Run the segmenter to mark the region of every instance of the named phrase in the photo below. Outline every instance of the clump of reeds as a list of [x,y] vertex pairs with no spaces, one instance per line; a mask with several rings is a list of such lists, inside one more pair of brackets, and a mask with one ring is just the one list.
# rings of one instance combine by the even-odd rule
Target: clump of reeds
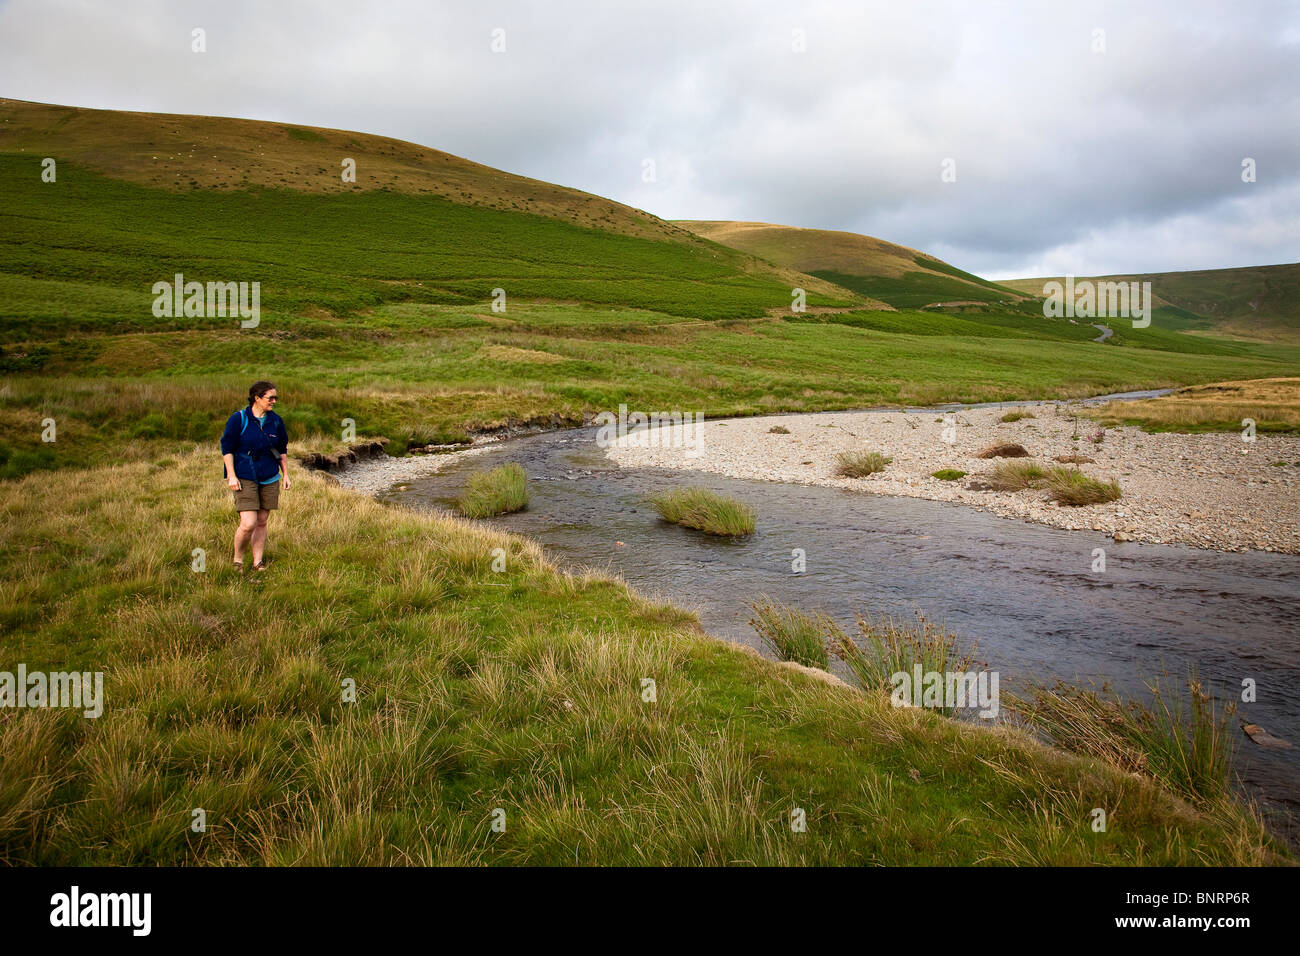
[[671,490],[655,496],[650,500],[661,518],[669,522],[696,529],[713,535],[734,537],[752,534],[756,524],[756,515],[751,507],[735,499],[703,488],[694,487]]
[[843,477],[858,478],[865,477],[885,470],[886,466],[892,462],[892,457],[887,457],[878,452],[851,451],[839,454],[837,458],[837,465],[836,474]]
[[1194,673],[1190,673],[1185,690],[1175,685],[1168,674],[1144,682],[1151,696],[1151,704],[1121,700],[1108,686],[1083,688],[1058,681],[1050,687],[1040,683],[1030,684],[1027,697],[1013,696],[1008,706],[1050,737],[1056,745],[1075,752],[1097,757],[1123,770],[1151,775],[1193,802],[1202,805],[1214,803],[1228,795],[1233,775],[1234,746],[1228,724],[1236,709],[1235,703],[1220,704],[1206,690]]
[[823,615],[807,613],[764,597],[750,605],[753,615],[749,622],[769,649],[782,661],[791,661],[825,670],[829,665],[827,635],[835,629],[835,624]]
[[489,470],[477,472],[469,477],[465,490],[457,502],[459,510],[467,517],[480,518],[520,511],[527,507],[529,499],[526,474],[521,465],[512,462]]
[[[918,610],[912,623],[886,615],[860,614],[857,623],[858,636],[856,640],[836,627],[828,635],[833,651],[848,667],[858,685],[866,691],[892,692],[895,675],[901,673],[912,675],[918,665],[923,673],[968,672],[973,659],[974,646],[969,652],[962,651],[954,634],[928,618]],[[931,709],[948,716],[955,710],[942,703]]]

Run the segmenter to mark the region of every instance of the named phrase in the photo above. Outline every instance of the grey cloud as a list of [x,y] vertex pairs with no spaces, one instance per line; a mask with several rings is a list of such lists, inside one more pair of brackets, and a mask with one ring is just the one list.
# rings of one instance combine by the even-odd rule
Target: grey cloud
[[[308,3],[10,0],[0,5],[0,92],[7,96],[88,106],[231,115],[358,129],[412,140],[511,171],[600,193],[668,218],[735,218],[865,232],[942,255],[964,268],[1005,276],[1047,267],[1079,273],[1215,267],[1300,260],[1300,79],[1300,13],[1292,4],[1264,2],[1236,7],[1206,2],[1040,4],[888,3],[654,3]],[[208,54],[191,54],[188,31],[198,25],[208,30]],[[1247,155],[1258,161],[1258,183],[1241,183],[1240,162]],[[940,162],[948,156],[957,161],[957,183],[940,182]],[[493,28],[505,28],[507,53],[490,52]],[[656,161],[657,182],[640,180],[645,158]],[[1093,29],[1105,30],[1105,53],[1092,52]],[[793,30],[805,31],[807,51],[792,51]]]

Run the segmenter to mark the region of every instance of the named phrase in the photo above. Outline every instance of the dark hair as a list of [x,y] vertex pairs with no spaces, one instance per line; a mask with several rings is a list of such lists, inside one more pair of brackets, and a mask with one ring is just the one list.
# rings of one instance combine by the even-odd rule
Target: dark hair
[[276,389],[275,384],[268,381],[257,381],[250,386],[248,403],[250,407],[256,398],[260,398],[271,390]]

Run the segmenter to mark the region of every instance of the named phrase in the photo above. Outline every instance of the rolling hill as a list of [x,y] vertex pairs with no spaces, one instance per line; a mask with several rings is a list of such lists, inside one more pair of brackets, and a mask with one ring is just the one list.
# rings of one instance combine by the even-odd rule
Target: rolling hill
[[[1241,268],[1085,277],[1076,277],[1076,281],[1088,278],[1099,281],[1149,282],[1157,305],[1165,307],[1163,315],[1157,315],[1168,328],[1195,333],[1211,333],[1258,340],[1295,342],[1300,339],[1300,263]],[[1063,276],[1007,280],[1001,284],[1031,295],[1042,296],[1044,282],[1063,281]]]
[[[501,232],[499,223],[517,221],[487,216],[488,212],[529,216],[609,235],[663,244],[707,267],[714,275],[754,279],[773,288],[772,307],[788,300],[793,285],[836,301],[859,301],[825,282],[712,243],[648,213],[599,196],[497,170],[436,149],[371,134],[234,118],[88,109],[0,98],[0,154],[15,163],[10,170],[22,179],[23,161],[33,163],[31,175],[38,175],[45,156],[57,159],[60,181],[66,181],[65,167],[169,194],[236,197],[260,190],[275,190],[340,200],[383,193],[432,200],[473,210],[456,216],[466,254],[491,260],[474,249],[475,226],[481,221],[488,232]],[[344,160],[355,160],[355,182],[343,182]],[[583,261],[568,263],[564,273],[582,272]],[[517,251],[500,249],[502,260],[518,260]],[[758,306],[734,314],[759,314]],[[537,230],[522,230],[535,239]]]
[[759,256],[775,264],[810,274],[895,308],[920,308],[944,304],[975,303],[986,305],[1011,305],[1026,299],[1022,293],[961,270],[933,256],[877,238],[852,233],[751,222],[711,221],[677,221],[677,225],[708,239]]

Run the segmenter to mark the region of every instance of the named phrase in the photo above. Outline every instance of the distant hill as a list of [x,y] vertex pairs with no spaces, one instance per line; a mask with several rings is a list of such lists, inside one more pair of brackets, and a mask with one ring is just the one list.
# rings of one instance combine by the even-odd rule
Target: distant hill
[[[1252,339],[1286,341],[1300,339],[1300,263],[1225,269],[1086,277],[1076,277],[1076,281],[1086,278],[1103,281],[1149,281],[1157,307],[1165,306],[1156,316],[1167,328],[1191,332],[1211,332]],[[1035,296],[1042,296],[1044,283],[1054,280],[1063,282],[1063,276],[1009,280],[1000,283]]]
[[931,255],[873,237],[853,233],[752,222],[712,221],[676,221],[676,225],[719,243],[759,256],[779,265],[821,278],[896,308],[920,308],[961,303],[1010,304],[1025,300],[1024,294],[959,269]]

